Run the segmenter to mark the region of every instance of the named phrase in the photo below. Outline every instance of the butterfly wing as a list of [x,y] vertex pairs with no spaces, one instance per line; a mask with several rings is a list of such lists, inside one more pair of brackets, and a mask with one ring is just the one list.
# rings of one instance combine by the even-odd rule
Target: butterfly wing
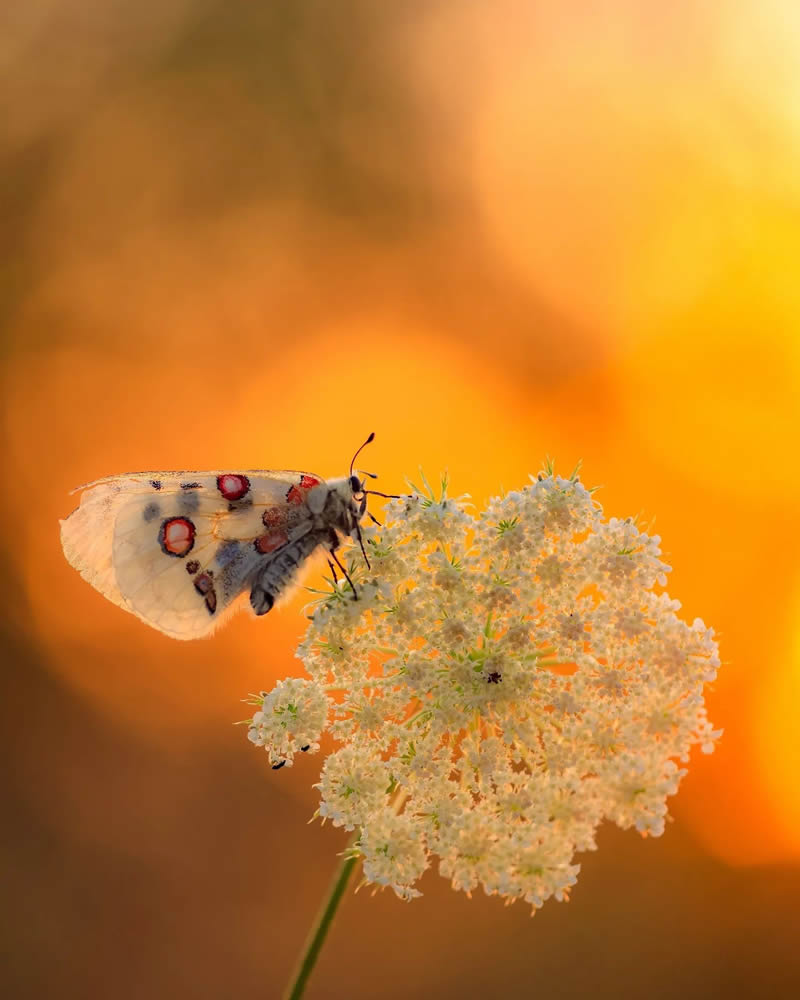
[[[141,473],[101,480],[87,487],[79,507],[62,523],[62,542],[68,561],[105,597],[172,637],[187,639],[209,635],[238,603],[237,599],[268,564],[291,553],[297,554],[300,541],[311,529],[311,519],[305,501],[308,492],[323,481],[305,472],[211,472]],[[319,543],[302,543],[302,559]],[[256,613],[264,613],[270,606],[252,604]]]

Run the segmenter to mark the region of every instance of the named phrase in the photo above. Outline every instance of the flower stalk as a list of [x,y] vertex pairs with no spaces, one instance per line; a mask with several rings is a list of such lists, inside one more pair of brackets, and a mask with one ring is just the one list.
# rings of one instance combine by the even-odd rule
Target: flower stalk
[[[291,980],[284,994],[284,1000],[298,1000],[303,996],[307,983],[316,963],[353,871],[359,859],[358,855],[346,850],[332,881],[327,895],[312,927]],[[350,842],[351,847],[355,842],[355,835]]]

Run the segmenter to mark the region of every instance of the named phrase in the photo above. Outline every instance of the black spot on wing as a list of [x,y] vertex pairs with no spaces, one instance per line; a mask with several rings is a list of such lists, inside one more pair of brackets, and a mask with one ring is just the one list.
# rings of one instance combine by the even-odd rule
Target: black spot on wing
[[200,505],[200,496],[191,490],[178,496],[178,505],[179,509],[182,514],[190,514],[196,512]]
[[159,517],[161,513],[161,509],[159,504],[155,502],[150,502],[144,507],[142,514],[143,520],[147,523]]
[[253,503],[252,495],[249,493],[237,501],[228,502],[228,511],[231,512],[246,510],[252,507]]
[[155,491],[160,491],[162,487],[162,484],[160,480],[150,480],[150,484]]
[[197,482],[187,482],[179,484],[182,490],[189,490],[198,489],[202,488],[201,483]]
[[209,613],[213,615],[217,607],[217,597],[214,585],[213,572],[209,570],[196,577],[194,581],[194,587],[198,594],[203,597],[206,608]]

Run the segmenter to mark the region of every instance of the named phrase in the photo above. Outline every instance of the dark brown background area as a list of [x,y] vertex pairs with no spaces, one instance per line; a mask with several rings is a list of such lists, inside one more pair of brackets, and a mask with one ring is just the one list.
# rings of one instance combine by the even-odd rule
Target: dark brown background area
[[301,668],[292,655],[303,626],[303,594],[261,622],[241,616],[208,642],[175,643],[105,602],[65,564],[57,535],[77,483],[129,469],[291,467],[337,476],[369,429],[378,431],[369,461],[393,490],[421,464],[477,499],[524,482],[547,452],[568,472],[580,457],[609,515],[654,517],[673,571],[668,591],[719,631],[724,668],[708,696],[710,719],[726,733],[713,757],[694,754],[664,837],[656,840],[604,827],[568,904],[547,903],[532,921],[526,908],[456,893],[432,870],[413,904],[364,890],[348,895],[310,986],[308,997],[795,997],[799,994],[800,804],[796,719],[800,690],[800,550],[797,539],[800,354],[797,282],[800,144],[796,113],[800,36],[791,0],[736,4],[535,2],[435,3],[32,0],[0,14],[0,322],[2,326],[2,682],[3,781],[1,993],[10,998],[279,997],[345,841],[340,831],[311,824],[320,756],[275,773],[231,723],[246,714],[240,699]]

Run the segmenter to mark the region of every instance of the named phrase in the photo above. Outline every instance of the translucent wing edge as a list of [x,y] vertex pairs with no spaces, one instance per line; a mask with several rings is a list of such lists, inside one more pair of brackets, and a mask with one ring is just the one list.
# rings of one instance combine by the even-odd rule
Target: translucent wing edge
[[83,498],[81,504],[60,522],[60,534],[63,551],[68,561],[82,577],[110,601],[118,606],[131,611],[117,585],[113,565],[113,537],[116,509],[119,505],[119,492],[100,487],[87,497]]

